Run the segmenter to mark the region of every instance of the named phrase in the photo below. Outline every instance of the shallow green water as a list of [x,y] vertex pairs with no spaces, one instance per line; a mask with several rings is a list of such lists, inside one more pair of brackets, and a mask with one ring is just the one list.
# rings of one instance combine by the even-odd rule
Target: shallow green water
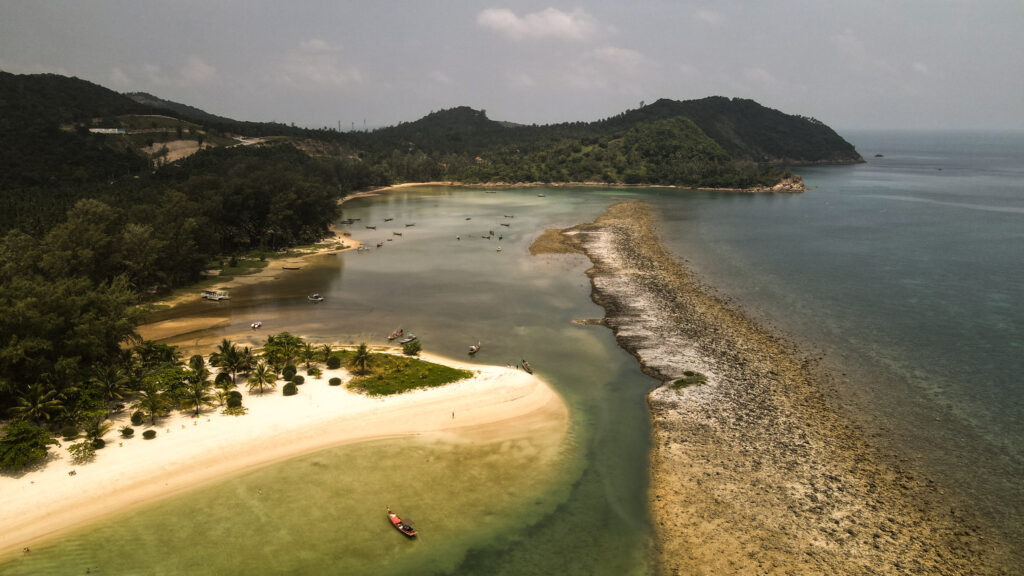
[[[182,346],[243,332],[256,340],[284,329],[317,341],[384,343],[384,336],[399,326],[416,333],[430,352],[466,359],[465,347],[479,340],[484,344],[474,362],[503,365],[524,358],[564,396],[571,408],[571,429],[556,466],[532,459],[528,435],[511,444],[443,444],[401,440],[332,449],[276,465],[116,517],[0,565],[0,574],[93,573],[139,574],[306,573],[367,574],[641,574],[649,572],[646,497],[649,426],[644,395],[655,383],[640,373],[634,359],[618,347],[608,329],[574,324],[572,319],[602,316],[602,310],[590,302],[585,258],[578,256],[529,256],[527,246],[544,228],[562,227],[593,219],[624,193],[604,191],[582,195],[564,189],[499,191],[427,189],[353,201],[345,205],[345,217],[362,218],[352,227],[353,235],[384,248],[319,258],[315,265],[298,272],[282,271],[281,281],[234,289],[230,303],[201,302],[155,318],[201,315],[228,319],[230,324],[177,339]],[[385,523],[382,510],[388,504],[416,519],[422,538],[408,542]],[[305,295],[319,291],[327,300],[315,306],[306,302]],[[246,330],[257,318],[265,323],[261,335]]]

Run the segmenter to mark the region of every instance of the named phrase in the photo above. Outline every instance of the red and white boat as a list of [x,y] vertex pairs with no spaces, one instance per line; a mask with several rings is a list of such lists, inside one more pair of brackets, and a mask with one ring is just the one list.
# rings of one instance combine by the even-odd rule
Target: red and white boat
[[387,511],[388,517],[393,526],[406,536],[411,538],[416,536],[417,534],[416,530],[411,526],[404,522],[397,514],[393,513],[388,506]]
[[390,342],[391,341],[395,339],[404,335],[404,329],[400,328],[390,334],[387,338]]

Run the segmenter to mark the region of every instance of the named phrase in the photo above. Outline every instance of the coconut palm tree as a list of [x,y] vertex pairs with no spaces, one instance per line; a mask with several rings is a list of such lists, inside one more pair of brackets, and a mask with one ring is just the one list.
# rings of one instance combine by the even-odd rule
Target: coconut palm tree
[[366,344],[362,343],[354,353],[351,363],[358,373],[363,374],[367,373],[367,367],[371,358],[371,354],[368,349]]
[[311,368],[313,363],[317,360],[317,356],[319,355],[319,351],[312,344],[307,342],[303,346],[300,352],[300,356],[307,370]]
[[327,362],[332,354],[332,350],[331,346],[327,344],[323,344],[319,349],[319,358],[321,362]]
[[156,381],[147,384],[138,394],[138,399],[135,404],[135,407],[150,415],[151,419],[151,424],[155,424],[156,419],[162,412],[166,405],[166,397]]
[[93,414],[86,420],[83,428],[86,438],[90,442],[94,442],[102,437],[111,429],[112,425],[106,418],[107,417],[101,412],[97,414]]
[[198,417],[202,406],[212,406],[216,397],[210,393],[211,384],[208,379],[200,379],[196,378],[188,381],[185,387],[184,396],[182,397],[181,404],[184,408],[190,408],[194,407],[195,411],[194,415]]
[[57,391],[46,387],[37,381],[18,398],[16,405],[9,409],[9,413],[14,417],[32,421],[37,424],[41,424],[44,420],[48,421],[55,415],[60,413],[63,408],[63,403],[58,397]]
[[276,387],[277,375],[267,363],[261,360],[257,364],[249,376],[248,383],[250,391],[259,388],[259,393],[262,394],[265,386],[272,388]]
[[95,388],[99,390],[107,404],[108,408],[115,402],[123,399],[129,392],[128,384],[129,380],[123,369],[115,365],[106,364],[95,368],[91,381]]

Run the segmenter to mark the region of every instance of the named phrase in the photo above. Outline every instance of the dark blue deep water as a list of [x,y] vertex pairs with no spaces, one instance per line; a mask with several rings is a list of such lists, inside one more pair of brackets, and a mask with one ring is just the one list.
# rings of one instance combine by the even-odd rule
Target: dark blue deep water
[[767,196],[707,194],[685,203],[659,198],[663,239],[709,283],[764,323],[776,327],[810,351],[823,352],[825,365],[835,374],[835,395],[873,437],[939,482],[958,504],[975,512],[1018,543],[1024,539],[1024,189],[1024,133],[845,133],[868,163],[845,167],[798,167],[811,191],[793,196]]

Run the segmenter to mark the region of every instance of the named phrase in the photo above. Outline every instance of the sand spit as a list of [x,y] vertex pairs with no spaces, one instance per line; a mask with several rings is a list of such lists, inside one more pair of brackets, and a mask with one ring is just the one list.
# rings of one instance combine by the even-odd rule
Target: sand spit
[[591,260],[592,298],[606,309],[605,323],[615,331],[618,342],[640,360],[644,372],[668,384],[690,369],[707,374],[707,384],[676,390],[665,384],[648,395],[653,424],[650,500],[655,536],[655,553],[661,574],[1012,574],[1004,546],[946,502],[935,483],[901,468],[898,461],[865,443],[863,435],[828,402],[822,391],[826,376],[793,346],[750,321],[708,290],[661,246],[647,209],[642,203],[618,203],[595,222],[563,231]]
[[[378,439],[413,436],[443,439],[452,442],[499,442],[528,434],[553,439],[548,444],[556,447],[568,429],[568,410],[561,397],[540,378],[506,367],[473,365],[425,354],[425,359],[473,371],[475,377],[438,388],[418,390],[387,397],[369,397],[348,390],[343,386],[327,386],[330,377],[351,378],[345,370],[325,370],[321,379],[308,377],[295,396],[285,397],[279,388],[261,395],[242,391],[248,414],[236,416],[222,414],[220,409],[206,409],[195,419],[190,412],[177,412],[150,425],[136,426],[135,437],[124,439],[116,431],[128,422],[129,410],[115,416],[113,430],[106,435],[107,446],[97,452],[95,462],[75,466],[67,450],[70,441],[50,450],[51,458],[41,467],[17,476],[0,476],[0,557],[32,547],[94,521],[269,464],[338,445]],[[141,438],[144,429],[158,431],[154,440]]]

